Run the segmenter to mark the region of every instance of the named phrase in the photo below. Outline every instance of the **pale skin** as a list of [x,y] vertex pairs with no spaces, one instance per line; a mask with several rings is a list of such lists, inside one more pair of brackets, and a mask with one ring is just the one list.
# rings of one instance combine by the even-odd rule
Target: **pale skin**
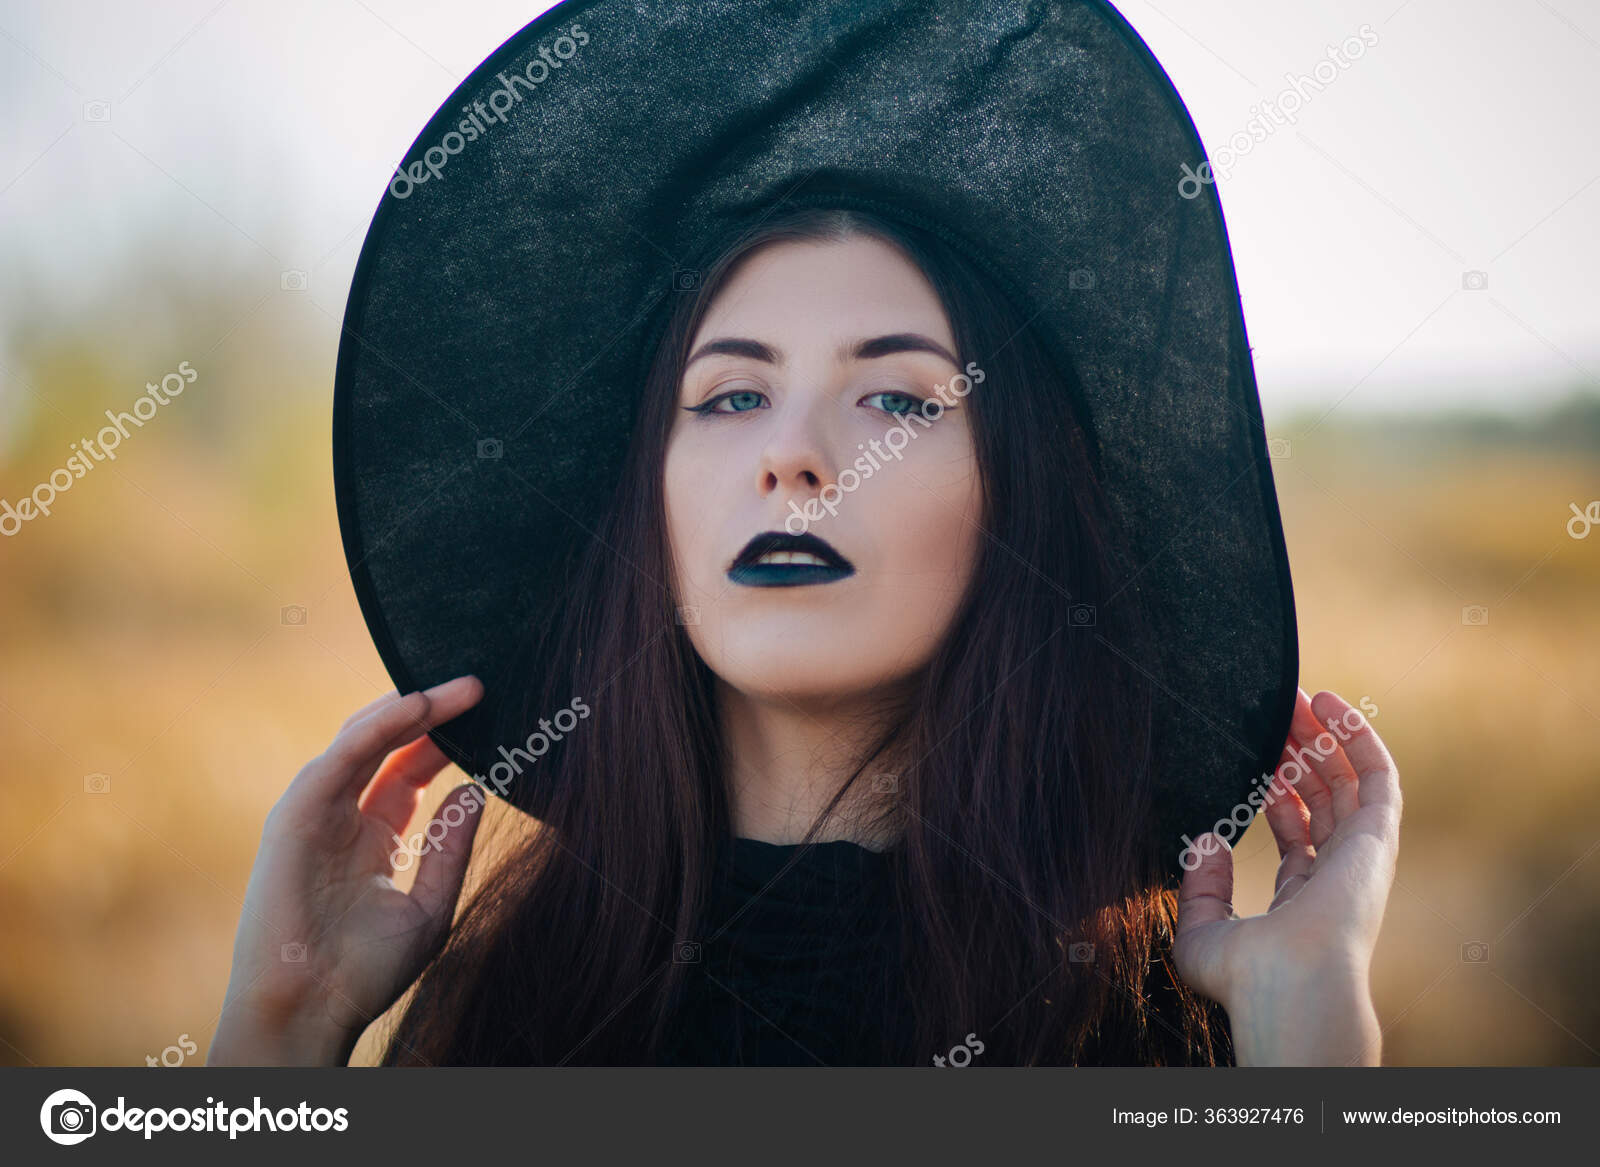
[[[1369,988],[1369,971],[1395,869],[1402,805],[1397,766],[1368,720],[1337,694],[1325,690],[1310,698],[1303,689],[1298,691],[1289,737],[1270,788],[1276,795],[1262,808],[1281,855],[1268,912],[1240,919],[1232,913],[1233,867],[1231,851],[1224,845],[1183,875],[1174,959],[1188,985],[1227,1007],[1239,1065],[1381,1065],[1381,1035]],[[1337,723],[1343,727],[1324,757],[1316,749],[1300,754],[1311,765],[1292,787],[1284,782],[1289,746],[1306,747]]]
[[[692,340],[662,473],[679,602],[696,608],[698,621],[685,627],[696,649],[718,679],[719,712],[726,735],[736,834],[778,843],[797,843],[836,790],[871,726],[860,711],[927,662],[953,618],[977,557],[983,494],[964,401],[951,392],[942,415],[836,502],[835,510],[808,527],[856,566],[854,576],[821,586],[752,589],[729,583],[725,568],[750,537],[783,529],[793,510],[816,497],[898,426],[896,412],[935,396],[931,388],[963,373],[942,304],[917,268],[898,251],[878,241],[858,238],[843,242],[774,245],[752,255],[721,291]],[[901,349],[859,358],[838,350],[886,337],[908,338]],[[769,353],[700,352],[729,340],[761,342]],[[694,414],[687,408],[719,401],[738,412]],[[817,838],[853,837],[849,828],[831,822]]]
[[[423,692],[387,694],[350,716],[328,748],[299,772],[267,817],[238,930],[225,1006],[208,1057],[208,1065],[344,1065],[362,1031],[406,989],[443,940],[457,900],[479,814],[471,814],[441,839],[441,849],[421,855],[413,888],[404,893],[394,884],[394,836],[405,832],[425,788],[448,762],[425,732],[470,709],[483,695],[479,680],[464,676]],[[465,787],[449,794],[439,813],[473,789]]]
[[[728,337],[759,341],[766,351],[719,353],[691,363],[680,386],[680,407],[716,402],[716,416],[678,410],[663,470],[676,602],[698,610],[686,631],[714,674],[727,749],[726,776],[736,835],[781,843],[798,841],[849,772],[873,725],[871,713],[927,661],[950,622],[976,559],[983,503],[975,450],[960,401],[812,528],[857,567],[849,579],[798,588],[741,588],[725,578],[729,561],[754,534],[783,529],[790,502],[814,498],[895,422],[895,410],[961,372],[949,324],[934,291],[907,258],[875,239],[776,244],[755,254],[716,298],[690,348]],[[364,1028],[397,999],[443,942],[454,913],[479,816],[470,812],[417,861],[415,884],[405,892],[394,883],[395,836],[409,833],[423,791],[448,763],[426,734],[479,702],[482,684],[463,676],[422,693],[388,694],[350,716],[326,751],[301,769],[269,815],[245,898],[226,1003],[208,1058],[209,1064],[344,1064]],[[1176,962],[1186,982],[1227,1007],[1240,1065],[1378,1064],[1381,1040],[1366,980],[1397,856],[1400,793],[1394,761],[1367,723],[1264,810],[1282,856],[1271,910],[1242,920],[1232,915],[1232,856],[1224,845],[1181,880]],[[1290,739],[1304,745],[1351,707],[1331,692],[1298,696]],[[931,345],[861,357],[847,350],[881,336],[920,336]],[[838,820],[817,836],[883,846]],[[475,804],[471,786],[452,791],[434,817]]]

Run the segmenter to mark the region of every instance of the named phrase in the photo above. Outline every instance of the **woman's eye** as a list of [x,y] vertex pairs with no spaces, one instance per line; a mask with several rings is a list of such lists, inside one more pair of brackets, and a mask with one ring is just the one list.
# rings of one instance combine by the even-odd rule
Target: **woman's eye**
[[738,390],[718,395],[697,406],[684,407],[693,413],[732,413],[745,412],[763,407],[764,395],[754,390]]
[[[767,407],[765,394],[753,389],[742,389],[721,393],[698,405],[685,407],[690,412],[699,413],[735,414]],[[889,390],[874,392],[863,397],[859,403],[892,415],[902,415],[919,409],[926,403],[923,399],[911,394],[899,391]]]
[[867,404],[891,414],[904,414],[919,408],[924,404],[923,400],[905,393],[894,391],[881,391],[869,395],[862,399],[862,403]]

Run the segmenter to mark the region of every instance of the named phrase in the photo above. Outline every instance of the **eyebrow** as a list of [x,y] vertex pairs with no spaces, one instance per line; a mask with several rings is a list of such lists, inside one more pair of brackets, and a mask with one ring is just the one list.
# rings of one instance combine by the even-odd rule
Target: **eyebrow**
[[[943,345],[919,333],[896,333],[854,342],[846,342],[834,351],[836,359],[841,361],[870,359],[903,352],[928,352],[941,357],[959,368],[959,362]],[[725,337],[710,341],[700,347],[685,363],[685,368],[700,358],[715,355],[740,356],[772,364],[785,364],[787,359],[782,352],[762,342],[746,338]]]

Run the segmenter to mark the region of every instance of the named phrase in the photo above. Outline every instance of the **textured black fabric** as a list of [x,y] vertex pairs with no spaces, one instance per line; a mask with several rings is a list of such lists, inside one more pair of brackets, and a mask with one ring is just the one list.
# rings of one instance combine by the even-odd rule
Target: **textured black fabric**
[[[663,1064],[689,1066],[794,1066],[933,1065],[933,1051],[908,1063],[902,1051],[910,1046],[914,1020],[909,999],[899,990],[902,952],[892,896],[892,857],[842,840],[804,847],[735,838],[719,856],[711,935],[686,947],[678,956],[689,964],[687,996]],[[1157,1014],[1151,1028],[1163,1065],[1187,1065],[1176,995],[1160,965],[1153,964],[1142,990]],[[1144,1065],[1132,1039],[1131,1021],[1119,998],[1084,1051],[1080,1065]],[[1218,1005],[1211,1012],[1221,1066],[1234,1064],[1226,1014]],[[970,1064],[985,1064],[980,1054]]]
[[[1250,356],[1221,208],[1213,186],[1182,179],[1206,158],[1190,118],[1161,68],[1122,17],[1104,0],[694,0],[568,0],[523,29],[468,78],[416,139],[399,178],[380,203],[360,258],[345,318],[335,393],[333,462],[340,523],[356,593],[382,659],[402,692],[474,672],[489,689],[477,708],[432,735],[450,759],[480,775],[497,757],[488,722],[503,690],[535,680],[509,671],[520,629],[551,609],[576,550],[590,538],[616,479],[655,335],[713,239],[780,206],[867,206],[936,232],[989,269],[1059,360],[1076,364],[1086,423],[1117,518],[1135,542],[1129,571],[1105,602],[1144,600],[1155,620],[1160,659],[1132,662],[1156,683],[1160,833],[1175,860],[1180,835],[1206,831],[1276,765],[1293,709],[1298,672],[1294,599]],[[507,111],[467,143],[457,129],[476,104]],[[538,790],[512,793],[529,810]]]
[[678,1044],[665,1063],[685,1065],[866,1065],[895,1064],[880,1051],[905,1044],[895,1037],[912,1023],[908,1003],[892,989],[900,958],[889,857],[845,841],[818,843],[808,849],[736,837],[720,857],[717,893],[710,915],[715,931],[681,956],[691,959],[688,1000],[678,1022]]

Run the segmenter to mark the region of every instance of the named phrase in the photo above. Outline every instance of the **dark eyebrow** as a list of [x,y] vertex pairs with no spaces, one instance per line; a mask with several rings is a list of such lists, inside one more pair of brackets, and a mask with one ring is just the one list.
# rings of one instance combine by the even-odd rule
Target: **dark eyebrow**
[[[865,360],[902,352],[925,351],[941,357],[959,368],[959,363],[945,347],[928,337],[914,333],[896,333],[842,345],[835,353],[837,360]],[[771,364],[782,364],[786,359],[782,353],[763,342],[744,338],[719,338],[703,345],[686,361],[685,368],[702,357],[720,354],[745,357]]]

